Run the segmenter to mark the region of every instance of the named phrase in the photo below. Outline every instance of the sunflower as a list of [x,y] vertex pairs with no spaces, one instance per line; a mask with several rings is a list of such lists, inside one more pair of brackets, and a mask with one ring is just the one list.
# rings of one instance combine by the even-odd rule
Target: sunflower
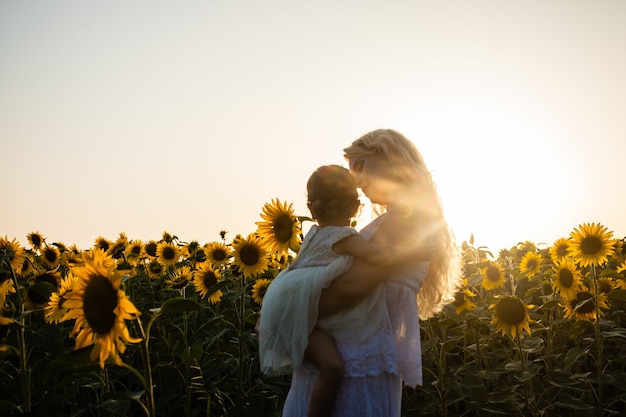
[[[0,259],[5,257],[9,262],[12,269],[18,274],[21,270],[26,254],[24,250],[16,240],[16,239],[9,240],[7,236],[3,237],[5,238],[0,238]],[[0,267],[2,266],[0,263]]]
[[23,277],[27,277],[33,273],[35,271],[33,259],[31,258],[29,254],[28,253],[25,257],[21,267],[19,270],[19,274]]
[[97,361],[102,369],[106,360],[111,357],[116,364],[120,365],[122,361],[118,355],[126,350],[125,343],[136,343],[142,340],[130,336],[124,320],[134,320],[140,313],[120,288],[121,275],[115,268],[114,261],[102,250],[96,249],[85,258],[85,262],[81,265],[71,269],[76,278],[71,290],[65,294],[66,300],[63,307],[70,310],[62,320],[77,319],[71,335],[76,336],[76,349],[80,349],[89,345],[95,344],[90,356],[91,361]]
[[38,250],[40,249],[45,242],[45,239],[42,234],[38,231],[34,232],[32,232],[27,235],[27,240],[33,249]]
[[152,258],[156,258],[157,257],[156,250],[157,252],[158,243],[154,240],[149,240],[144,246],[144,250],[147,255]]
[[61,264],[65,265],[70,267],[78,264],[82,262],[82,252],[74,245],[66,251],[61,254]]
[[287,268],[292,258],[287,252],[274,252],[271,256],[269,264],[269,267],[277,270],[281,270]]
[[107,252],[110,255],[115,259],[120,258],[124,253],[126,246],[128,243],[128,239],[125,233],[121,232],[118,238],[109,248]]
[[626,270],[626,261],[624,261],[617,267],[616,272],[622,274],[622,276],[618,283],[621,289],[626,289],[626,274],[623,274]]
[[258,275],[267,269],[269,261],[267,252],[260,238],[254,234],[250,234],[247,238],[239,240],[233,244],[234,258],[234,265],[237,266],[245,278],[249,278]]
[[204,249],[205,247],[206,260],[214,266],[218,266],[223,265],[228,263],[232,255],[232,251],[230,247],[223,243],[219,242],[213,242],[205,244]]
[[[564,313],[565,318],[575,318],[579,320],[595,320],[602,317],[604,314],[604,309],[608,309],[607,298],[605,294],[601,293],[598,294],[597,300],[593,293],[583,286],[571,299],[567,300],[563,303]],[[599,318],[596,311],[596,300],[597,302],[598,308]]]
[[184,247],[188,254],[186,258],[190,261],[198,263],[201,263],[207,260],[206,253],[206,247],[202,247],[199,242],[194,240],[189,243]]
[[61,283],[62,279],[59,273],[55,271],[47,271],[36,275],[36,276],[31,279],[25,293],[24,306],[27,310],[35,310],[44,309],[48,304],[52,293],[56,291]]
[[520,262],[520,271],[529,279],[538,274],[540,270],[543,259],[541,255],[537,252],[533,251],[528,251],[522,258]]
[[97,238],[96,239],[94,243],[94,248],[100,249],[104,251],[104,252],[108,252],[113,242],[101,236]]
[[282,252],[291,249],[295,251],[299,249],[301,243],[299,237],[301,231],[300,224],[294,213],[293,204],[279,201],[278,199],[273,199],[271,203],[267,203],[263,206],[261,216],[264,221],[256,222],[258,229],[257,233],[261,236],[269,252]]
[[509,333],[514,339],[518,334],[521,338],[525,330],[529,335],[531,332],[529,324],[530,318],[527,311],[527,307],[522,300],[515,296],[507,295],[498,298],[495,303],[491,307],[494,313],[492,324],[496,325],[496,330],[504,334]]
[[66,277],[61,280],[58,290],[51,294],[48,304],[45,308],[45,321],[49,323],[57,323],[64,321],[64,317],[69,311],[69,309],[65,308],[64,304],[66,300],[65,296],[71,289],[76,279],[70,271]]
[[554,243],[548,250],[551,260],[555,263],[560,260],[571,255],[570,250],[571,239],[563,237],[558,239]]
[[165,284],[170,286],[175,289],[180,289],[184,288],[193,277],[193,274],[191,270],[188,266],[182,266],[176,270],[173,274],[171,278],[164,280]]
[[612,232],[608,231],[607,228],[600,224],[593,223],[589,224],[583,224],[573,230],[570,235],[572,239],[571,250],[572,255],[577,262],[583,267],[593,265],[597,266],[601,265],[607,261],[609,256],[613,254],[614,248],[614,243],[612,239]]
[[138,240],[131,240],[126,246],[124,253],[127,262],[134,266],[138,264],[144,254],[144,246],[142,242]]
[[153,260],[148,263],[147,267],[148,275],[151,279],[157,279],[162,275],[164,271],[164,267],[157,260]]
[[505,277],[503,271],[501,267],[498,263],[489,261],[487,266],[483,267],[481,270],[481,274],[483,278],[482,283],[483,288],[487,290],[491,290],[503,287],[505,283]]
[[455,297],[453,303],[457,314],[460,314],[465,311],[470,311],[476,308],[478,306],[467,297],[474,297],[477,295],[471,291],[467,286],[469,281],[465,278],[463,280],[463,288],[455,294]]
[[257,280],[252,287],[252,298],[257,304],[261,305],[264,297],[271,282],[271,279],[262,278]]
[[609,277],[605,277],[603,278],[598,278],[597,281],[597,287],[598,293],[607,294],[621,286],[620,285],[616,280],[615,280]]
[[193,283],[196,290],[202,298],[206,298],[208,295],[208,300],[212,305],[220,301],[223,294],[221,290],[211,292],[212,287],[223,279],[221,273],[209,263],[204,263],[193,273]]
[[553,279],[552,284],[555,291],[560,293],[561,297],[567,300],[574,297],[582,284],[582,276],[573,259],[569,258],[563,258],[556,262],[552,268],[553,272],[552,277]]
[[165,231],[162,234],[162,241],[169,242],[167,243],[172,243],[177,237],[170,234],[169,232]]
[[45,264],[49,269],[54,269],[59,265],[61,257],[59,250],[54,246],[49,246],[47,245],[41,249],[41,257]]
[[165,241],[161,241],[157,246],[156,254],[158,262],[165,266],[175,265],[178,261],[181,255],[181,251],[178,246],[171,242]]

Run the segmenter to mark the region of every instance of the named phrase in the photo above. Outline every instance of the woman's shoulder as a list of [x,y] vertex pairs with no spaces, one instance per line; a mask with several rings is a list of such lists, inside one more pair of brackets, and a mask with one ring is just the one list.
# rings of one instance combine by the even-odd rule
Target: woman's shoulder
[[387,237],[387,241],[393,239],[400,243],[405,242],[412,242],[418,234],[422,233],[427,224],[431,221],[425,210],[420,204],[418,199],[414,198],[406,198],[398,202],[388,209],[377,226],[377,233]]

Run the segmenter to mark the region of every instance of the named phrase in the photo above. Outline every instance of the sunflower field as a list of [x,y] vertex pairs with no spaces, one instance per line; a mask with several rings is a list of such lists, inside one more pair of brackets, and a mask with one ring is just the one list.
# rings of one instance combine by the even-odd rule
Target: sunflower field
[[[13,237],[0,237],[0,416],[279,416],[290,382],[289,376],[265,376],[260,372],[255,327],[265,290],[277,274],[291,263],[302,241],[302,223],[311,219],[295,215],[292,205],[275,199],[263,206],[257,231],[229,238],[224,231],[213,243],[185,242],[165,231],[159,240],[131,240],[123,232],[114,241],[100,236],[89,249],[50,241],[38,231],[28,234],[26,248]],[[575,226],[570,234],[543,248],[527,241],[495,254],[484,247],[475,247],[471,238],[461,246],[464,286],[439,315],[421,323],[424,385],[403,392],[403,416],[622,416],[626,408],[626,242],[598,222]]]

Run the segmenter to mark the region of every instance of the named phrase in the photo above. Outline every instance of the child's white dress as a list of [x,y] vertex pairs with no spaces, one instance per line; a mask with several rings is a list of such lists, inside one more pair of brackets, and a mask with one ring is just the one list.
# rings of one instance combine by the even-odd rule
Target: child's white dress
[[[381,292],[374,302],[382,307],[384,315],[378,327],[373,334],[366,338],[336,339],[338,349],[344,362],[345,372],[334,408],[332,417],[356,416],[361,417],[400,417],[403,385],[414,387],[422,384],[422,375],[420,333],[416,295],[420,289],[429,266],[429,262],[424,262],[413,271],[402,274],[388,274],[386,282],[380,286]],[[283,408],[283,417],[307,417],[312,391],[318,376],[317,370],[309,363],[305,362],[294,370],[290,389]],[[384,214],[362,229],[361,233],[366,239],[370,239]],[[376,315],[380,310],[374,308]]]
[[378,291],[348,312],[326,318],[318,323],[318,305],[321,291],[340,275],[348,270],[352,264],[353,256],[336,254],[332,249],[333,244],[358,232],[350,227],[331,226],[319,227],[314,225],[307,234],[296,259],[271,282],[263,299],[258,327],[260,364],[262,372],[266,374],[291,373],[294,368],[301,365],[310,333],[317,324],[320,329],[336,338],[355,338],[362,339],[370,336],[379,327],[384,311],[375,312],[371,310],[381,304],[374,302],[379,295]]

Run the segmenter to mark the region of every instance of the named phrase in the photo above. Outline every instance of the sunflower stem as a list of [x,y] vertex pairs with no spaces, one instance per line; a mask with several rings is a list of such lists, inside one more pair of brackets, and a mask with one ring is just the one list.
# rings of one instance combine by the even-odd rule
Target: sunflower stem
[[[446,368],[445,353],[443,347],[443,342],[441,342],[442,348],[438,350],[438,345],[436,342],[433,346],[437,363],[437,379],[436,383],[438,392],[440,397],[440,402],[442,409],[442,416],[447,417],[446,391],[445,384],[445,377],[444,373]],[[432,324],[432,319],[427,321],[431,338],[436,337]],[[446,328],[442,326],[442,335],[441,340],[443,341],[446,337],[445,332]]]
[[[142,374],[133,367],[123,362],[122,362],[118,365],[130,371],[138,378],[146,390],[147,391],[148,391],[146,385],[147,385],[146,380]],[[136,401],[142,408],[146,415],[150,417],[154,416],[154,413],[151,414],[150,410],[148,408],[145,404],[140,401]]]
[[11,276],[19,304],[18,329],[19,358],[21,379],[20,379],[22,395],[24,403],[24,412],[30,412],[31,410],[30,371],[27,364],[28,360],[27,355],[25,339],[25,322],[24,301],[21,294],[19,284],[13,267],[7,262],[11,272]]
[[142,352],[146,378],[140,377],[143,383],[146,391],[147,415],[150,417],[155,417],[155,408],[153,384],[152,372],[149,351],[149,339],[144,331],[140,318],[138,316],[135,321],[138,330],[142,339],[140,343]]
[[531,415],[535,415],[531,411],[531,402],[529,390],[529,385],[528,372],[525,354],[524,350],[523,350],[520,332],[518,331],[515,336],[515,342],[517,346],[520,361],[521,365],[522,375],[524,379],[524,391],[526,407],[526,412]]
[[244,331],[245,309],[245,278],[243,274],[241,276],[241,290],[239,314],[239,341],[238,345],[239,351],[238,375],[239,393],[239,398],[240,404],[243,399],[242,397],[243,389],[243,380],[244,368],[243,359],[244,355],[243,348],[242,338]]
[[597,371],[598,407],[597,406],[598,416],[603,416],[603,389],[602,378],[603,346],[600,329],[600,317],[599,294],[598,282],[596,269],[594,263],[591,266],[591,273],[594,290],[595,318],[596,318],[594,327],[595,331],[595,338],[597,354],[596,363]]

